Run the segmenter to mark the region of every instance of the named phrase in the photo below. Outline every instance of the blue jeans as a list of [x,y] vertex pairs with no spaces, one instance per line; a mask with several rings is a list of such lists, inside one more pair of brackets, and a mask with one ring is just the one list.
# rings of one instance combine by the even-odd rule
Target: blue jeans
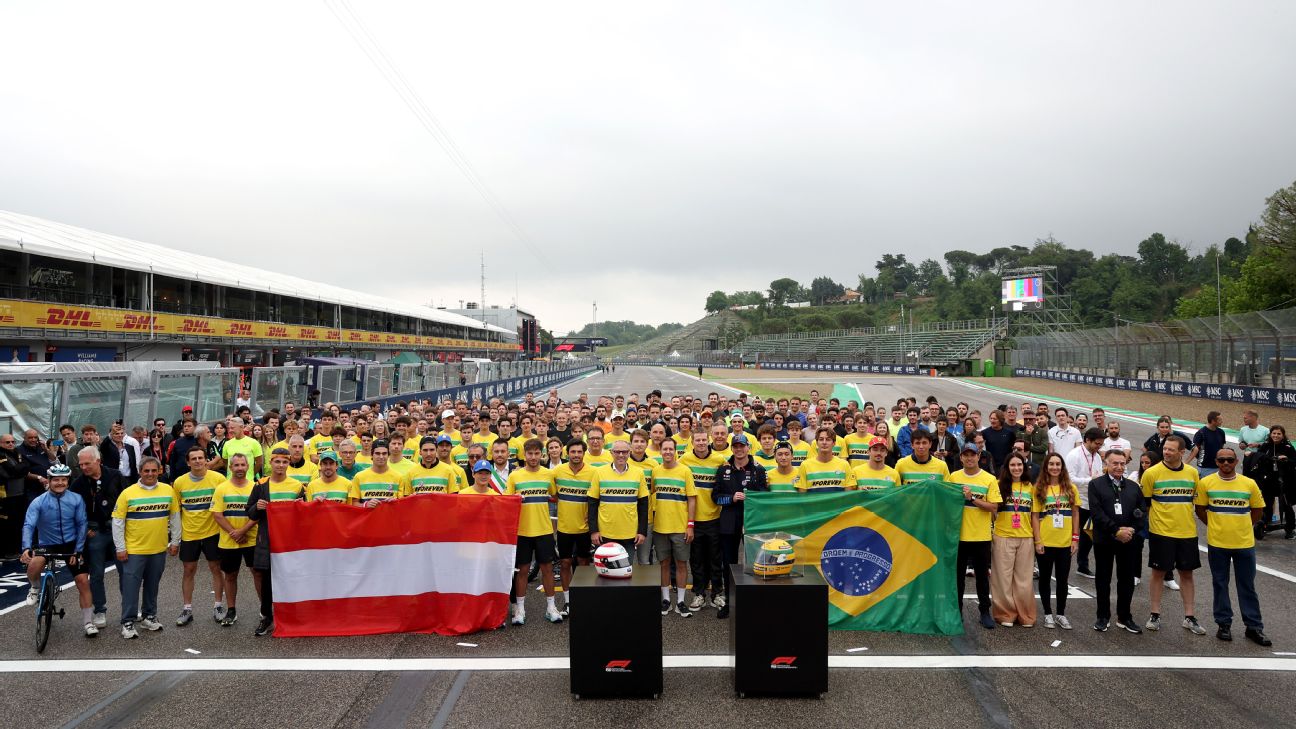
[[115,550],[110,531],[96,530],[95,535],[86,539],[85,556],[89,573],[89,580],[93,604],[95,613],[106,613],[107,609],[104,582],[105,569],[108,564],[115,562]]
[[1229,593],[1230,564],[1236,574],[1239,607],[1245,626],[1250,629],[1263,630],[1263,626],[1258,599],[1254,584],[1256,571],[1256,554],[1254,548],[1232,549],[1209,546],[1208,551],[1208,561],[1212,576],[1213,598],[1213,616],[1216,623],[1223,626],[1231,625],[1233,614]]
[[[138,615],[155,619],[157,612],[157,599],[160,580],[164,570],[167,556],[166,552],[148,555],[130,554],[125,563],[118,563],[122,601],[122,624],[135,622]],[[143,610],[139,611],[141,585],[143,589]]]

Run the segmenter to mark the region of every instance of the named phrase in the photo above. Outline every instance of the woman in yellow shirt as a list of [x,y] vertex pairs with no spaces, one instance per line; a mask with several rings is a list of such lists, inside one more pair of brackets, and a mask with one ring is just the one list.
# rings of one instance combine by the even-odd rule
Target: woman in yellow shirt
[[[1077,551],[1079,540],[1079,493],[1071,482],[1061,454],[1051,453],[1046,459],[1035,486],[1032,507],[1032,526],[1039,569],[1039,590],[1044,610],[1044,628],[1060,627],[1068,630],[1072,627],[1065,615],[1066,599],[1069,588],[1068,579],[1073,554]],[[1052,575],[1056,580],[1057,613],[1053,613],[1050,603],[1049,579]]]
[[1024,627],[1033,627],[1038,616],[1034,600],[1033,559],[1035,555],[1032,510],[1034,487],[1026,478],[1027,469],[1025,459],[1018,453],[1009,456],[998,478],[998,487],[1002,503],[994,518],[991,577],[992,617],[1005,628],[1019,622]]

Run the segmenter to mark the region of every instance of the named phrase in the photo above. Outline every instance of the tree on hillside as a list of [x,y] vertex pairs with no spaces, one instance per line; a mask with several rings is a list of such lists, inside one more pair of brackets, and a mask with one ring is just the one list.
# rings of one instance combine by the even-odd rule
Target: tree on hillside
[[794,299],[796,295],[802,288],[798,282],[790,278],[782,278],[774,280],[770,283],[769,294],[769,300],[772,305],[777,306],[782,306]]
[[1296,254],[1296,182],[1290,186],[1279,190],[1266,199],[1266,207],[1261,219],[1261,224],[1255,228],[1257,242],[1261,245],[1279,249],[1290,255]]
[[716,313],[725,310],[731,305],[726,294],[723,291],[717,290],[711,293],[707,298],[705,304],[705,310],[709,313]]
[[809,293],[811,303],[815,305],[823,305],[829,300],[840,296],[844,294],[845,290],[844,286],[834,281],[828,277],[817,277],[812,282]]
[[915,284],[920,294],[925,295],[933,295],[933,288],[938,285],[938,282],[945,279],[944,272],[939,262],[932,259],[926,259],[918,266]]

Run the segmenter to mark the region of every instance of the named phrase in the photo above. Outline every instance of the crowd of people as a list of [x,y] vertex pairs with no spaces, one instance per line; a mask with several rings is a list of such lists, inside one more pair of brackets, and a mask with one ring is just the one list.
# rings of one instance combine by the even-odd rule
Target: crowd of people
[[[1160,629],[1164,591],[1180,591],[1183,627],[1198,636],[1207,633],[1196,618],[1194,572],[1200,567],[1198,522],[1205,524],[1217,638],[1231,641],[1233,616],[1229,585],[1235,581],[1246,638],[1268,646],[1255,588],[1255,540],[1279,529],[1293,539],[1296,453],[1281,426],[1262,427],[1255,412],[1246,412],[1236,445],[1228,444],[1217,411],[1188,439],[1165,416],[1137,449],[1102,409],[1075,413],[1043,403],[1004,404],[984,414],[966,404],[904,398],[891,406],[821,398],[695,397],[653,391],[562,401],[555,391],[514,402],[399,402],[388,409],[284,406],[255,418],[246,406],[219,423],[196,423],[188,406],[172,427],[159,417],[150,431],[114,423],[104,439],[93,425],[59,427],[58,437],[0,435],[0,473],[6,521],[0,551],[27,564],[33,604],[45,554],[64,555],[76,582],[87,637],[107,626],[106,565],[118,564],[122,637],[159,630],[158,589],[170,555],[182,568],[180,627],[195,621],[194,592],[200,561],[206,561],[214,599],[211,616],[224,627],[236,624],[240,569],[250,567],[259,603],[258,637],[274,631],[268,505],[279,500],[333,501],[371,508],[423,493],[521,496],[511,623],[524,625],[527,583],[539,578],[545,594],[545,619],[558,624],[572,615],[568,586],[574,566],[588,564],[595,547],[614,541],[639,565],[661,565],[661,612],[688,618],[709,607],[728,617],[727,564],[738,564],[746,494],[758,491],[813,493],[901,488],[933,478],[955,485],[964,497],[956,570],[960,603],[966,576],[974,577],[980,626],[1072,629],[1066,606],[1072,570],[1096,583],[1095,631],[1110,629],[1112,577],[1116,585],[1115,627],[1131,633]],[[1147,545],[1151,615],[1140,627],[1130,609]]]

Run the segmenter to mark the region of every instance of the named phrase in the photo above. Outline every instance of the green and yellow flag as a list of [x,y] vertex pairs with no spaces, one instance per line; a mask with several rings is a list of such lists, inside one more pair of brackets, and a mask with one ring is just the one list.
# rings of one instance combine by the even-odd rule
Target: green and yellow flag
[[752,493],[747,496],[744,527],[747,534],[781,531],[806,537],[796,545],[796,560],[806,569],[819,569],[829,587],[829,627],[839,629],[955,635],[963,632],[955,572],[960,522],[964,501],[959,487],[940,481],[926,481],[902,488],[815,494],[785,493]]

